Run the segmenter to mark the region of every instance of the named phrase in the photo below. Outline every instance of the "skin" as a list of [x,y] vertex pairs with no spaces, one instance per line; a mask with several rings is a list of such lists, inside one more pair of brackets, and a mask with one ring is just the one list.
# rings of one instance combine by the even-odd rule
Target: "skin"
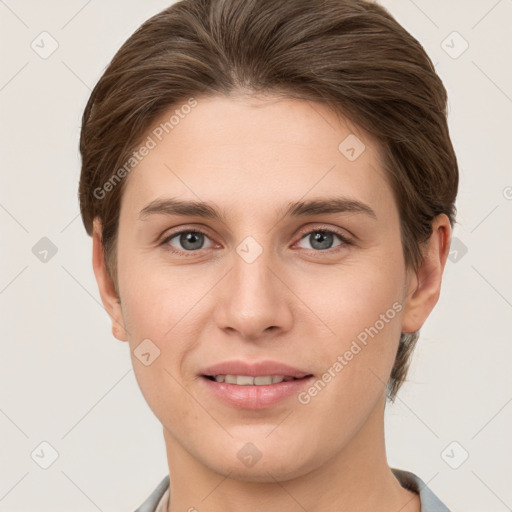
[[[325,105],[296,100],[239,95],[198,98],[198,105],[132,170],[126,181],[121,205],[117,256],[120,302],[104,266],[100,219],[94,220],[93,265],[103,303],[111,318],[114,337],[129,343],[134,371],[142,393],[163,427],[171,485],[170,512],[184,511],[192,507],[202,511],[359,511],[420,512],[419,496],[402,488],[387,464],[384,437],[385,386],[393,365],[400,333],[418,331],[437,302],[450,239],[450,222],[444,214],[433,219],[433,233],[424,250],[424,261],[417,272],[406,268],[400,238],[399,215],[387,178],[381,169],[378,144],[369,135],[331,112]],[[198,375],[202,368],[229,359],[281,361],[320,377],[367,327],[372,326],[395,302],[403,307],[306,406],[294,395],[267,409],[253,411],[230,407],[211,395]],[[369,205],[377,217],[355,212],[319,214],[296,218],[279,215],[290,201],[345,196]],[[140,211],[153,200],[171,197],[212,202],[227,215],[223,222],[206,218],[156,214],[139,219]],[[365,151],[352,162],[338,150],[339,143],[353,133],[365,144]],[[142,339],[149,339],[160,349],[160,356],[146,367],[133,354]],[[250,264],[235,249],[248,235],[257,240],[263,252]],[[263,454],[255,465],[246,468],[236,454],[249,441]],[[314,237],[318,228],[337,230],[350,240],[347,245],[333,234],[327,249],[319,249]],[[191,250],[174,232],[202,228],[207,234]],[[167,112],[156,124],[170,118]]]

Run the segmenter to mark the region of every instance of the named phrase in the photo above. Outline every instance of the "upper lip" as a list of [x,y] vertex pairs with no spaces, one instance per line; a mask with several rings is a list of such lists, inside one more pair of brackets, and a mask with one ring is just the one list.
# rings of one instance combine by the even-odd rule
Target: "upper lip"
[[247,362],[239,360],[234,360],[230,361],[225,361],[203,369],[201,372],[202,375],[211,376],[226,375],[261,376],[266,376],[277,375],[287,377],[302,378],[311,374],[310,372],[304,371],[276,361],[267,360],[252,362]]

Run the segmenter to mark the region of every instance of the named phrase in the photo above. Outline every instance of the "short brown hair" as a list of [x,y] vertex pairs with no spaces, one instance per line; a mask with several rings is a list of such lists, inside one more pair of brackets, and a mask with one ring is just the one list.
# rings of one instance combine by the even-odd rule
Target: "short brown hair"
[[[271,94],[323,103],[374,136],[379,143],[383,167],[390,181],[399,212],[405,264],[416,269],[421,262],[422,246],[432,232],[431,221],[437,215],[445,212],[453,226],[458,182],[458,167],[447,124],[447,93],[423,47],[381,5],[361,0],[181,0],[146,21],[120,48],[93,90],[83,115],[80,143],[82,166],[79,189],[81,214],[87,233],[91,236],[93,219],[99,217],[102,223],[102,237],[108,270],[117,291],[116,246],[121,196],[126,180],[122,180],[102,198],[96,193],[130,157],[156,118],[174,106],[196,97],[246,91],[256,94]],[[418,337],[417,333],[402,334],[388,386],[388,399],[393,400],[406,375],[410,356]]]

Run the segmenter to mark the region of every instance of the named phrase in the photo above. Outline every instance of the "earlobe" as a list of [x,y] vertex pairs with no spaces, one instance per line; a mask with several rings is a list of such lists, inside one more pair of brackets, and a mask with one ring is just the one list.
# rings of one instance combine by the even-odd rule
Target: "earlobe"
[[444,214],[440,214],[432,221],[432,233],[423,249],[423,260],[415,274],[410,273],[409,286],[404,302],[404,312],[402,318],[402,333],[417,332],[421,327],[433,309],[439,298],[441,286],[442,276],[448,255],[451,236],[451,226],[448,217]]
[[112,321],[112,333],[119,341],[128,341],[127,332],[124,323],[121,306],[112,280],[107,271],[102,240],[102,228],[100,218],[95,218],[93,224],[93,232],[92,236],[93,242],[93,252],[92,256],[93,268],[101,299],[104,306]]

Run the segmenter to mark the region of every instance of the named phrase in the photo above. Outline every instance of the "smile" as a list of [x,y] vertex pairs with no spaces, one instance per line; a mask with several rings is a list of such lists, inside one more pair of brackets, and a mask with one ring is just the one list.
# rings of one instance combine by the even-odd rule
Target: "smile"
[[288,376],[277,375],[269,376],[260,376],[232,375],[219,375],[215,376],[205,376],[208,378],[215,381],[220,383],[225,382],[229,384],[233,384],[245,386],[250,385],[267,385],[279,383],[284,381],[297,380],[296,378]]
[[239,409],[256,410],[269,408],[275,406],[289,398],[297,395],[310,385],[314,379],[313,375],[307,375],[300,378],[278,375],[264,376],[228,375],[215,375],[217,376],[203,375],[200,381],[205,385],[204,391],[207,393],[208,399],[214,398],[219,400],[226,405]]

